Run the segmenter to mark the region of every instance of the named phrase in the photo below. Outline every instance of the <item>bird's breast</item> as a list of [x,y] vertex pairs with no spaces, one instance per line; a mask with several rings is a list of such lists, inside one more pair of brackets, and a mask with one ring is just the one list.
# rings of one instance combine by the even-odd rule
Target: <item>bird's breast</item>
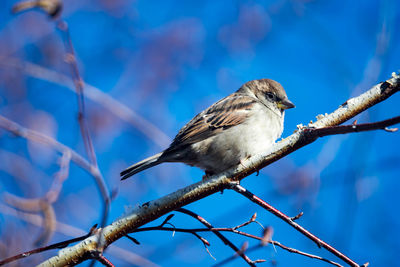
[[262,153],[268,150],[275,141],[281,135],[283,128],[283,115],[282,118],[264,111],[262,112],[256,112],[247,118],[245,122],[227,129],[218,134],[207,139],[192,145],[193,152],[197,153],[197,159],[194,165],[208,171],[215,173],[219,173],[239,164],[242,159]]

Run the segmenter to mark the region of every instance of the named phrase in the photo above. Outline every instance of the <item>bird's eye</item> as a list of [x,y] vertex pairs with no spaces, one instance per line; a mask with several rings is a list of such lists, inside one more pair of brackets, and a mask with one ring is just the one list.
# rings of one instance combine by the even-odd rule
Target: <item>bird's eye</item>
[[266,95],[267,99],[271,100],[275,100],[275,95],[273,93],[267,92]]

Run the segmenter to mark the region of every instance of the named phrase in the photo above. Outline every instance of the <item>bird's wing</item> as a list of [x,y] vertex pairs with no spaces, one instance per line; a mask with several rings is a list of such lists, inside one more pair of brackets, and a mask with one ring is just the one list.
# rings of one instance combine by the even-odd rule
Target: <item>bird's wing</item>
[[249,115],[252,106],[258,103],[256,99],[252,97],[235,93],[214,104],[199,114],[195,117],[179,131],[169,148],[165,151],[171,152],[191,144],[201,141],[218,134],[224,130],[243,123]]

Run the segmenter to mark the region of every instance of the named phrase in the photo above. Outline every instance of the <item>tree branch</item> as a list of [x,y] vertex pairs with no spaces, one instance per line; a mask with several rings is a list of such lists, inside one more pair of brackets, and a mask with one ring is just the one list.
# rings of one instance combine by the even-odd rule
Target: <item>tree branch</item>
[[[293,221],[293,219],[275,208],[249,191],[238,184],[232,186],[232,189],[244,196],[253,202],[267,210],[287,223],[301,233],[317,244],[318,247],[322,247],[326,249],[350,265],[351,266],[358,267],[360,266],[348,257],[333,247],[311,233],[303,227]],[[367,265],[362,265],[365,266]]]
[[[150,122],[126,105],[110,95],[102,91],[98,88],[88,83],[84,83],[85,91],[85,97],[103,107],[104,109],[129,124],[161,148],[163,149],[168,146],[171,140],[168,136],[155,125]],[[17,59],[8,57],[8,58],[0,61],[0,67],[10,68],[14,68],[23,72],[28,76],[55,84],[75,92],[75,86],[71,78],[61,73],[27,61],[21,61]]]
[[[209,242],[206,243],[202,237],[197,234],[203,232],[211,232],[215,233],[224,232],[229,232],[247,237],[261,241],[258,245],[252,248],[253,249],[261,248],[266,246],[267,244],[271,244],[279,247],[291,253],[295,253],[301,255],[311,258],[320,260],[331,264],[335,266],[342,267],[343,266],[333,261],[324,258],[319,256],[308,253],[286,246],[277,241],[272,240],[269,238],[266,239],[264,236],[258,236],[241,231],[237,230],[239,228],[243,225],[247,225],[257,221],[252,220],[252,219],[240,225],[230,228],[198,228],[188,229],[172,227],[165,227],[162,225],[151,227],[142,227],[134,230],[134,233],[141,232],[158,230],[156,231],[165,231],[176,232],[189,233],[194,235],[202,241],[205,246],[210,246]],[[193,213],[199,221],[205,220],[198,215]],[[236,256],[241,254],[236,252]],[[267,236],[269,231],[266,231]],[[137,241],[134,241],[137,245]],[[127,236],[129,238],[133,237]],[[210,252],[207,250],[208,254]],[[211,258],[213,256],[210,254]],[[249,249],[245,251],[249,251]]]
[[197,214],[193,212],[183,208],[179,208],[181,209],[177,209],[177,211],[188,215],[198,220],[209,229],[220,239],[224,242],[223,243],[231,248],[251,266],[255,266],[255,263],[244,253],[222,234],[218,231],[215,231],[211,230],[213,227],[210,223],[203,218]]
[[376,130],[381,129],[385,130],[389,132],[393,132],[397,131],[397,128],[389,129],[387,127],[400,123],[400,116],[397,116],[390,119],[385,120],[372,123],[354,124],[350,125],[332,126],[321,128],[314,129],[310,128],[304,129],[305,134],[310,136],[310,138],[317,137],[322,137],[332,135],[352,133],[356,132],[360,132]]
[[15,260],[27,257],[31,255],[58,248],[64,248],[68,246],[69,244],[77,242],[83,240],[88,237],[92,235],[92,234],[96,229],[97,225],[95,225],[90,229],[89,233],[86,234],[80,237],[75,238],[60,242],[46,246],[35,249],[25,252],[19,254],[5,259],[4,260],[0,260],[0,266],[15,261]]
[[97,186],[105,203],[110,195],[107,188],[102,175],[99,171],[97,167],[93,165],[74,150],[67,146],[48,136],[41,133],[24,127],[0,115],[0,127],[12,133],[17,136],[27,139],[34,142],[41,143],[48,146],[62,154],[68,153],[70,156],[72,161],[93,176]]
[[[115,221],[111,224],[105,227],[102,236],[105,241],[105,247],[139,227],[185,205],[193,202],[212,194],[230,187],[233,182],[238,181],[264,167],[295,151],[300,148],[313,142],[319,137],[316,136],[310,137],[304,128],[300,128],[292,135],[275,144],[272,148],[261,155],[256,155],[244,161],[236,167],[225,172],[208,178],[197,183],[193,184],[161,198],[144,204],[137,208],[129,214]],[[310,123],[308,127],[317,129],[325,127],[336,126],[346,121],[372,106],[383,101],[400,90],[400,77],[394,73],[392,78],[375,86],[361,95],[350,99],[329,115],[319,116],[318,120],[314,123]],[[51,258],[38,266],[63,266],[69,264],[77,264],[85,260],[90,253],[96,250],[97,237],[92,236],[72,247],[61,250],[58,255]]]

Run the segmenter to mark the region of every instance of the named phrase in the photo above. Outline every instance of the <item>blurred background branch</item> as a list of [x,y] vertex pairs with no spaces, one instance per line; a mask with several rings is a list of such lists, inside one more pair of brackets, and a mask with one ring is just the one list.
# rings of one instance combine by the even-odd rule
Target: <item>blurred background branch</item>
[[[133,110],[124,104],[90,84],[84,83],[85,91],[84,96],[102,106],[106,109],[105,112],[110,112],[118,118],[125,121],[130,124],[136,129],[144,134],[149,139],[163,149],[168,146],[171,141],[169,137],[156,126],[138,114]],[[13,58],[6,58],[0,62],[0,66],[7,68],[15,68],[21,71],[26,75],[62,86],[67,89],[74,91],[75,89],[73,80],[66,75],[40,66],[36,64],[28,62],[21,62]]]

